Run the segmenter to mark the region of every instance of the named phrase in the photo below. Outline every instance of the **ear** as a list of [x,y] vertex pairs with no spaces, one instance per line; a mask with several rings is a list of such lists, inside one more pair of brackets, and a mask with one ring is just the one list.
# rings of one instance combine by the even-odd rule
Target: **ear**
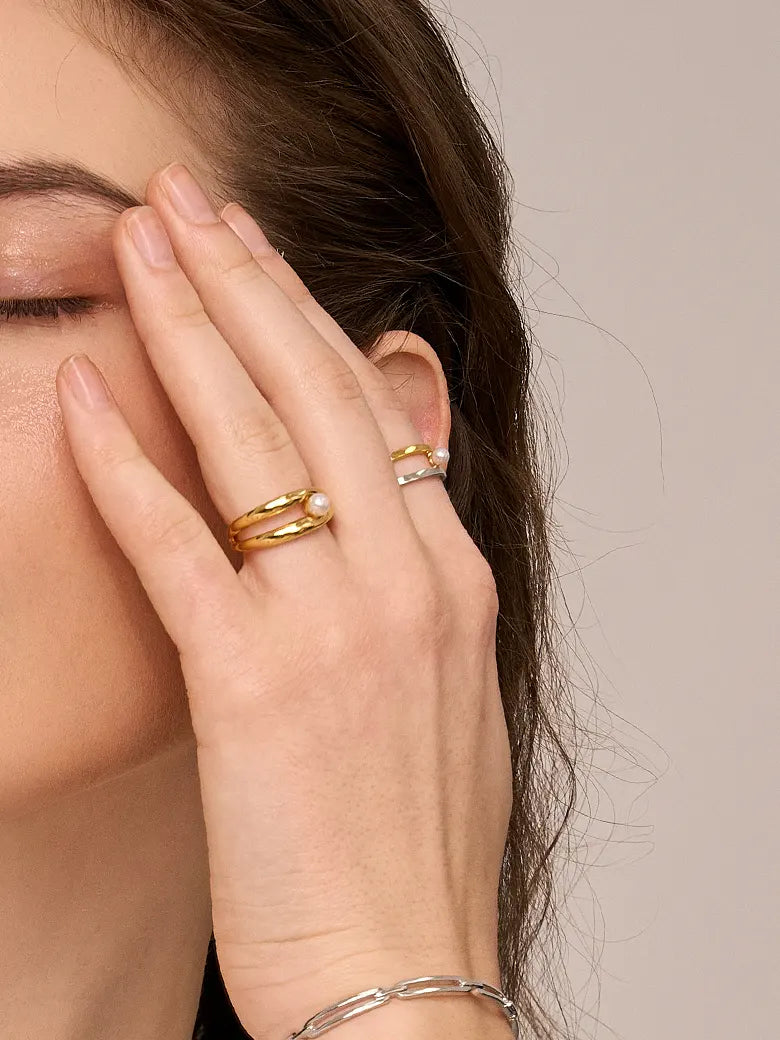
[[448,447],[451,425],[449,392],[445,374],[437,354],[427,341],[409,331],[392,331],[382,335],[369,354],[370,359],[385,376],[396,391],[423,441],[433,447]]

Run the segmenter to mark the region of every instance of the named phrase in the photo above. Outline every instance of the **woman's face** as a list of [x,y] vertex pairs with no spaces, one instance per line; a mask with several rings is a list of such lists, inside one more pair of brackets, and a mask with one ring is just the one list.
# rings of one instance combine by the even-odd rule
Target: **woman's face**
[[81,318],[0,318],[0,708],[0,813],[44,803],[49,797],[117,775],[181,742],[193,740],[177,652],[150,605],[139,580],[97,512],[69,453],[55,392],[55,372],[70,353],[86,351],[104,372],[144,450],[168,479],[201,511],[224,546],[223,525],[204,489],[193,448],[156,377],[130,317],[110,243],[112,225],[122,208],[75,194],[29,192],[20,193],[7,164],[42,161],[73,162],[115,182],[142,201],[147,180],[157,167],[182,159],[209,186],[209,174],[181,124],[137,89],[112,61],[50,15],[39,0],[0,0],[0,299],[35,297],[86,297],[94,308]]

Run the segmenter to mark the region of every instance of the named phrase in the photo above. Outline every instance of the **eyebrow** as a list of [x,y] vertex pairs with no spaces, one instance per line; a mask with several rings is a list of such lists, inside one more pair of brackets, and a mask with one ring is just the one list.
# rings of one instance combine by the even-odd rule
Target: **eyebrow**
[[53,197],[64,194],[96,201],[108,210],[118,213],[128,208],[145,205],[145,201],[114,181],[75,161],[34,158],[35,159],[0,162],[0,201],[6,198],[33,195]]

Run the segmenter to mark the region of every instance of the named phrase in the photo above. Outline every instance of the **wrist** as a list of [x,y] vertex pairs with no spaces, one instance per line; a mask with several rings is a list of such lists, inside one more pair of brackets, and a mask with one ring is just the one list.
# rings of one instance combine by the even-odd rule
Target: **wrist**
[[[380,1006],[335,1025],[327,1032],[328,1040],[382,1040],[512,1040],[512,1029],[506,1016],[495,1002],[483,997],[464,992],[430,994],[412,999],[392,998]],[[403,973],[384,984],[389,986],[408,976]],[[293,1028],[296,1032],[304,1026],[306,1016]],[[280,1040],[285,1040],[293,1033],[291,1028]]]
[[[403,957],[389,957],[383,952],[371,955],[351,956],[301,976],[296,986],[266,986],[249,1006],[242,1000],[239,1012],[244,1029],[256,1040],[283,1040],[303,1029],[308,1020],[326,1008],[376,988],[388,988],[403,980],[438,974],[452,975],[489,984],[501,990],[501,980],[497,958],[490,956],[480,959],[451,953],[433,957],[418,950]],[[464,991],[451,993],[434,993],[411,998],[392,996],[383,1003],[339,1022],[326,1031],[336,1040],[512,1040],[512,1027],[504,1011],[496,1001],[476,993]]]

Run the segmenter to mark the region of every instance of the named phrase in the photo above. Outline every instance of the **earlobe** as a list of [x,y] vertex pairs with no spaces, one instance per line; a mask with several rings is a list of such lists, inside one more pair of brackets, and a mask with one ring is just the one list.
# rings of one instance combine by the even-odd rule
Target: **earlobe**
[[447,381],[438,355],[427,341],[412,332],[394,330],[381,336],[370,353],[370,359],[385,376],[402,401],[412,421],[426,443],[433,447],[447,447],[449,440],[451,425],[451,416]]

